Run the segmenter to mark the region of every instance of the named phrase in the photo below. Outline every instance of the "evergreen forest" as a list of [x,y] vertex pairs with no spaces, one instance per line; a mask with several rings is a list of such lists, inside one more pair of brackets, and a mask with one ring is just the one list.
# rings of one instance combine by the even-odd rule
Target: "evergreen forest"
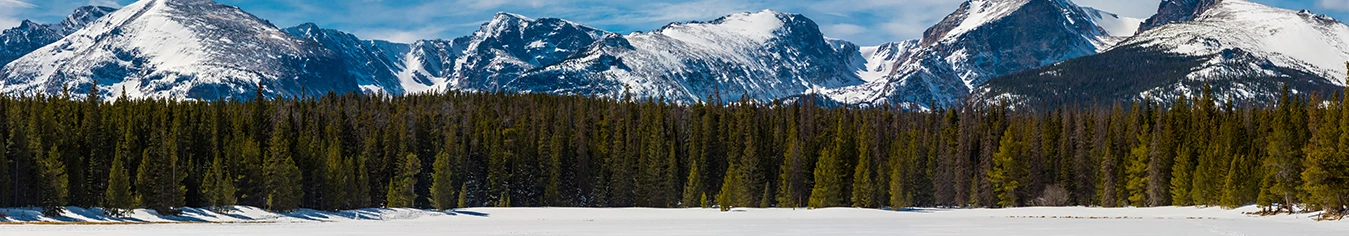
[[386,207],[448,209],[470,207],[700,207],[865,208],[1069,206],[1239,206],[1258,204],[1266,214],[1325,210],[1327,218],[1345,215],[1349,186],[1349,98],[1339,94],[1301,96],[1284,90],[1277,104],[1253,107],[1222,103],[1206,89],[1192,98],[1105,106],[1072,106],[1035,110],[999,106],[913,111],[880,105],[868,108],[818,106],[806,98],[794,103],[722,102],[678,104],[663,101],[554,95],[456,92],[400,96],[338,95],[291,98],[255,98],[247,101],[200,101],[58,96],[0,97],[0,207],[41,207],[48,215],[62,212],[63,206],[100,207],[118,215],[140,207],[171,215],[185,206],[227,211],[236,204],[284,212],[302,208],[328,210]]

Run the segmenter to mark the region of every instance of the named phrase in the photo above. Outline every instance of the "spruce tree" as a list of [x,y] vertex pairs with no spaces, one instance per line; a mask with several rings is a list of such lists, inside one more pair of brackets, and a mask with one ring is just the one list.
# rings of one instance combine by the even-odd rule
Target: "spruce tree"
[[683,195],[682,206],[687,208],[696,207],[700,207],[704,205],[702,197],[706,196],[702,189],[703,189],[702,179],[700,175],[702,170],[700,167],[700,163],[699,158],[694,157],[694,158],[690,160],[688,174],[684,189]]
[[56,147],[52,146],[47,152],[38,152],[36,159],[39,165],[39,189],[40,203],[44,215],[55,217],[63,213],[69,196],[68,187],[68,179],[66,171],[67,167],[63,162],[60,153]]
[[912,147],[904,143],[904,139],[913,140],[913,136],[907,134],[898,139],[897,138],[891,146],[890,157],[889,188],[889,206],[897,209],[911,206],[912,196],[906,189],[905,181],[907,181],[905,175],[907,166],[906,161],[910,158],[914,158],[908,152]]
[[823,150],[814,170],[814,180],[815,184],[812,189],[808,204],[808,208],[824,208],[841,206],[843,203],[843,172],[844,167],[838,149],[845,148],[845,138],[843,126],[843,119],[840,118],[836,124],[833,144]]
[[268,210],[280,212],[289,212],[298,209],[303,198],[302,183],[302,174],[295,162],[292,150],[292,133],[290,120],[287,115],[282,115],[283,117],[278,123],[271,136],[270,149],[266,156],[264,165],[265,181],[267,193],[266,198]]
[[468,191],[467,184],[461,184],[460,190],[458,191],[457,208],[465,208],[469,207],[468,202],[467,195],[468,197]]
[[453,186],[452,179],[454,177],[453,168],[451,164],[451,157],[448,151],[441,151],[436,157],[433,166],[432,180],[433,182],[430,188],[432,202],[434,207],[439,210],[445,210],[457,207],[457,201]]
[[716,199],[717,204],[723,212],[731,210],[736,205],[736,199],[739,199],[739,192],[735,189],[743,183],[738,182],[741,178],[738,176],[739,172],[737,163],[731,162],[728,167],[726,173],[723,177],[723,181],[719,192]]
[[214,159],[210,168],[202,181],[202,194],[207,207],[216,212],[222,213],[226,213],[232,210],[232,206],[236,204],[236,189],[234,185],[233,177],[229,172],[225,162],[222,159],[218,154]]
[[1193,204],[1191,194],[1191,187],[1194,162],[1190,151],[1192,148],[1186,143],[1182,143],[1177,149],[1178,156],[1176,156],[1172,171],[1172,177],[1170,183],[1170,189],[1172,200],[1172,204],[1179,206],[1188,206]]
[[390,183],[386,197],[386,208],[408,208],[413,207],[417,196],[414,190],[417,179],[416,177],[419,173],[421,169],[420,159],[413,153],[408,153],[401,161],[402,164],[396,169],[396,173]]
[[1127,200],[1131,206],[1139,207],[1146,206],[1147,202],[1147,184],[1150,182],[1148,174],[1149,161],[1151,153],[1150,149],[1151,139],[1151,129],[1149,125],[1144,123],[1136,135],[1137,143],[1131,150],[1125,165]]
[[993,185],[993,190],[997,197],[997,206],[1004,207],[1014,207],[1018,205],[1020,200],[1017,194],[1018,189],[1024,185],[1020,179],[1020,156],[1023,155],[1024,143],[1017,136],[1017,127],[1014,122],[1005,132],[1000,141],[998,151],[993,154],[993,168],[988,172],[987,181]]
[[1306,151],[1306,159],[1303,163],[1305,167],[1301,175],[1303,183],[1301,190],[1305,191],[1308,197],[1307,201],[1312,207],[1325,210],[1325,217],[1335,217],[1342,216],[1345,211],[1344,197],[1349,196],[1349,160],[1340,148],[1343,137],[1349,137],[1343,130],[1342,124],[1349,124],[1342,121],[1342,111],[1347,103],[1334,104],[1318,119],[1316,132],[1314,132]]
[[[339,210],[353,207],[351,202],[353,186],[348,185],[354,180],[350,161],[342,155],[342,150],[340,142],[335,140],[330,140],[327,148],[320,148],[323,152],[321,157],[318,157],[324,162],[321,167],[323,172],[322,181],[322,194],[324,209],[329,210]],[[331,137],[338,137],[330,131],[330,133]]]
[[[136,189],[142,206],[163,215],[176,215],[180,212],[176,209],[185,205],[185,198],[186,187],[181,184],[187,176],[185,167],[179,165],[178,150],[178,136],[179,132],[174,123],[169,123],[168,132],[160,131],[152,135],[151,145],[142,154],[141,163],[137,172]],[[156,119],[167,120],[164,116]],[[158,116],[166,115],[162,113]]]
[[869,118],[862,118],[864,123],[860,129],[857,136],[858,146],[858,152],[857,161],[854,169],[851,198],[854,207],[860,208],[873,207],[874,203],[873,198],[875,189],[873,171],[873,160],[870,145],[866,144],[876,140],[872,135],[872,129]]
[[112,216],[117,217],[125,216],[127,214],[139,204],[134,196],[132,192],[129,173],[125,167],[124,161],[122,155],[116,155],[113,159],[109,173],[107,187],[104,194],[102,207]]
[[808,175],[805,157],[806,153],[805,149],[805,145],[800,134],[800,126],[798,128],[797,113],[788,115],[787,130],[787,136],[785,140],[786,149],[783,154],[783,160],[779,169],[780,175],[778,206],[785,208],[795,208],[804,205],[806,199],[802,199],[800,194],[805,188],[805,180]]
[[1297,102],[1292,98],[1287,86],[1285,85],[1271,123],[1272,130],[1268,138],[1268,143],[1266,149],[1268,153],[1263,164],[1265,176],[1268,181],[1268,194],[1272,196],[1275,204],[1280,208],[1292,213],[1296,203],[1297,187],[1301,186],[1301,159],[1305,158],[1299,150],[1303,147],[1298,146],[1297,135],[1294,124]]

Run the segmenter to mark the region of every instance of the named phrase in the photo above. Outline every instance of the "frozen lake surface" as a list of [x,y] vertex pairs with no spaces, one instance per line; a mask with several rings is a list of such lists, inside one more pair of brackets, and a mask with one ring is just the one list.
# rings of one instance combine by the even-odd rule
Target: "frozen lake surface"
[[[916,209],[903,211],[839,208],[814,210],[796,209],[737,209],[731,212],[721,212],[715,209],[658,209],[528,208],[471,208],[455,213],[402,209],[377,209],[337,212],[304,211],[282,215],[269,213],[253,208],[242,207],[232,215],[219,215],[202,211],[190,211],[181,218],[163,218],[140,210],[128,220],[99,218],[96,210],[73,209],[68,218],[54,219],[12,213],[8,225],[0,225],[1,235],[108,235],[112,236],[133,235],[377,235],[734,235],[995,235],[1003,236],[1088,235],[1328,235],[1349,235],[1349,221],[1318,222],[1310,219],[1311,215],[1249,216],[1241,212],[1256,210],[1250,207],[1233,210],[1185,207],[1141,208],[1087,208],[1081,207],[990,209]],[[13,224],[17,221],[118,222],[198,222],[182,224],[66,225]]]

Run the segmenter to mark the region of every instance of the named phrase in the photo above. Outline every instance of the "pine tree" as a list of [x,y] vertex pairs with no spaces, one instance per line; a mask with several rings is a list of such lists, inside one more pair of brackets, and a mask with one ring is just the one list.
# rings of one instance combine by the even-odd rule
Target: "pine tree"
[[282,115],[283,117],[278,123],[271,136],[270,149],[266,156],[264,165],[265,181],[267,193],[266,202],[269,211],[290,212],[299,208],[304,194],[301,188],[302,174],[295,162],[291,149],[292,141],[291,122],[288,115]]
[[742,184],[738,182],[741,179],[738,175],[739,171],[738,164],[731,162],[728,167],[726,173],[723,177],[723,181],[719,192],[716,199],[717,204],[723,212],[731,210],[735,205],[736,199],[739,199],[738,192],[735,188]]
[[800,192],[805,189],[805,179],[808,175],[805,157],[806,153],[804,145],[805,145],[800,136],[800,127],[798,127],[797,113],[788,115],[786,144],[786,148],[783,154],[783,160],[779,169],[780,173],[778,201],[778,207],[789,208],[795,208],[803,205],[806,199],[802,199]]
[[703,189],[702,179],[700,175],[702,170],[700,167],[700,163],[699,158],[695,157],[690,160],[688,174],[683,194],[682,207],[700,207],[704,205],[702,198],[705,198],[705,194],[702,189]]
[[1342,112],[1346,103],[1334,104],[1318,119],[1316,132],[1311,136],[1311,140],[1306,150],[1306,159],[1303,163],[1305,168],[1301,174],[1303,185],[1300,189],[1306,192],[1308,197],[1307,202],[1318,208],[1325,210],[1324,218],[1344,216],[1345,210],[1344,198],[1349,195],[1349,161],[1341,150],[1343,137],[1349,137],[1344,131],[1340,124],[1349,124],[1343,121]]
[[457,208],[465,208],[469,207],[468,204],[468,198],[467,200],[468,191],[467,184],[461,184],[460,190],[458,191]]
[[435,208],[439,210],[445,210],[457,207],[457,201],[452,181],[454,176],[451,164],[451,157],[448,151],[441,151],[436,157],[433,166],[433,171],[432,184],[430,188],[432,202]]
[[1144,123],[1136,135],[1137,145],[1131,149],[1125,168],[1126,180],[1126,190],[1128,195],[1127,200],[1131,206],[1139,207],[1146,206],[1147,202],[1147,186],[1150,181],[1148,175],[1149,161],[1151,153],[1150,149],[1151,139],[1151,128],[1148,124]]
[[1172,178],[1170,182],[1170,190],[1172,198],[1172,204],[1179,206],[1188,206],[1193,204],[1190,191],[1191,189],[1193,165],[1193,159],[1190,153],[1191,148],[1185,144],[1180,144],[1177,150],[1179,155],[1175,158],[1175,163],[1172,169]]
[[[137,172],[136,189],[142,206],[163,215],[176,215],[180,212],[176,209],[185,205],[185,198],[186,187],[181,184],[187,176],[185,167],[179,165],[178,138],[180,133],[176,124],[181,121],[174,118],[174,122],[166,122],[168,132],[161,131],[153,133],[150,147],[142,153],[141,163]],[[166,114],[161,113],[156,120],[167,121]],[[162,125],[160,129],[166,129]]]
[[420,159],[413,153],[409,153],[401,160],[402,165],[397,168],[397,173],[390,182],[386,199],[387,203],[386,208],[409,208],[414,206],[414,202],[417,196],[414,190],[417,179],[416,177],[419,173],[421,169]]
[[1265,176],[1268,181],[1268,194],[1273,196],[1278,207],[1292,213],[1296,203],[1297,187],[1301,186],[1301,159],[1305,158],[1301,154],[1294,123],[1297,104],[1290,95],[1288,87],[1285,85],[1281,96],[1279,105],[1276,109],[1271,125],[1272,131],[1268,137],[1269,142],[1266,149],[1268,153],[1263,165]]
[[870,145],[866,144],[875,140],[872,134],[873,130],[869,118],[864,117],[862,126],[859,131],[857,136],[858,144],[858,155],[856,165],[854,169],[851,199],[853,203],[853,207],[862,208],[875,206],[873,197],[875,189],[873,171],[873,160]]
[[66,171],[67,167],[62,161],[61,154],[54,145],[47,152],[37,152],[40,154],[36,158],[40,167],[39,173],[40,187],[40,202],[44,215],[55,217],[63,213],[69,196],[68,187],[68,179]]
[[[349,166],[350,162],[342,154],[342,150],[340,142],[336,140],[330,140],[327,148],[320,148],[324,151],[320,159],[324,162],[322,168],[323,173],[322,194],[321,194],[325,210],[339,210],[352,207],[351,198],[351,186],[348,184],[353,182],[354,171]],[[332,137],[339,137],[334,132],[329,132]]]
[[139,204],[131,191],[130,178],[124,163],[123,156],[116,155],[111,165],[108,178],[108,182],[103,199],[102,207],[111,215],[115,217],[119,217],[124,216],[129,213]]
[[988,172],[987,181],[993,185],[993,190],[997,197],[997,206],[1004,207],[1013,207],[1018,205],[1020,200],[1016,191],[1024,185],[1020,179],[1020,156],[1023,155],[1024,143],[1017,136],[1017,127],[1014,122],[1005,132],[1000,141],[998,151],[993,154],[993,168]]
[[905,176],[908,166],[905,162],[910,158],[916,158],[909,155],[913,155],[907,152],[914,147],[905,144],[903,140],[915,140],[912,134],[906,134],[895,140],[891,146],[890,157],[889,196],[889,206],[896,209],[912,206],[912,194],[907,191],[905,183],[906,179]]
[[202,192],[206,204],[211,210],[221,213],[225,213],[232,210],[232,206],[236,204],[236,189],[234,185],[233,179],[227,168],[225,163],[218,154],[212,162],[211,167],[205,176],[203,181]]
[[832,145],[823,150],[814,170],[814,180],[815,184],[812,189],[808,204],[809,208],[824,208],[841,206],[843,203],[843,164],[838,149],[844,148],[845,140],[843,125],[843,119],[840,118],[835,125],[835,138]]

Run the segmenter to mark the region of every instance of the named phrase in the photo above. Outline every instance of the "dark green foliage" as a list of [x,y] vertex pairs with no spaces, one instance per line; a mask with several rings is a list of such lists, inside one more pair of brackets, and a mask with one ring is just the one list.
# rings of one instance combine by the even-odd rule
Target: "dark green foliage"
[[433,182],[430,188],[432,204],[436,209],[443,210],[451,209],[458,206],[457,200],[457,195],[455,195],[455,188],[452,183],[454,175],[451,163],[451,158],[449,152],[442,152],[436,155],[433,170]]
[[211,166],[205,175],[202,188],[202,194],[204,197],[205,205],[215,212],[229,212],[237,202],[236,193],[237,191],[234,185],[234,178],[229,172],[225,162],[218,156],[212,162]]
[[[1343,102],[1313,102],[1290,92],[1286,102],[1267,107],[1220,104],[1206,92],[1202,97],[1107,109],[1069,106],[1051,111],[1015,111],[1003,108],[974,106],[925,112],[904,111],[878,104],[872,108],[822,108],[807,99],[797,104],[721,103],[678,104],[572,96],[453,93],[389,97],[333,95],[318,98],[204,102],[122,99],[115,102],[73,102],[64,97],[0,98],[0,186],[0,207],[82,205],[91,200],[112,211],[145,206],[169,214],[181,207],[220,207],[233,203],[286,211],[302,208],[335,210],[390,206],[443,209],[482,206],[533,207],[744,207],[991,207],[1037,205],[1139,206],[1259,204],[1284,208],[1291,205],[1342,212],[1347,185],[1345,151],[1349,148]],[[67,191],[65,201],[46,199],[59,191]],[[83,137],[81,133],[118,134],[100,138]]]
[[117,217],[124,216],[139,205],[136,198],[133,194],[130,183],[130,176],[122,158],[119,154],[112,162],[108,178],[107,188],[103,197],[102,207],[111,215]]
[[58,216],[63,212],[69,196],[67,175],[66,171],[67,167],[62,161],[61,156],[56,147],[52,147],[48,152],[39,152],[37,159],[40,166],[39,177],[41,181],[40,186],[40,204],[45,215],[50,216]]
[[421,170],[420,159],[414,154],[409,153],[399,162],[403,163],[397,168],[397,173],[390,182],[386,199],[386,207],[393,208],[408,208],[412,207],[417,196],[414,189],[417,179],[415,178]]
[[842,117],[835,125],[836,135],[833,143],[827,148],[822,151],[814,171],[814,176],[815,184],[812,190],[808,205],[811,208],[822,208],[843,206],[844,202],[843,200],[844,188],[843,176],[845,170],[842,158],[840,154],[845,153],[839,149],[848,148],[846,144],[845,137],[842,133],[844,131]]
[[999,148],[997,152],[993,154],[993,167],[986,178],[993,186],[993,190],[997,197],[997,202],[995,206],[1004,207],[1013,207],[1019,205],[1020,199],[1017,193],[1018,189],[1023,187],[1024,183],[1021,179],[1022,174],[1022,157],[1025,151],[1024,142],[1017,137],[1017,127],[1014,125],[1007,129],[999,143]]
[[289,212],[300,208],[302,198],[304,193],[302,189],[302,174],[295,162],[294,157],[291,124],[289,116],[283,115],[272,133],[271,145],[264,162],[265,184],[267,209],[274,211]]

